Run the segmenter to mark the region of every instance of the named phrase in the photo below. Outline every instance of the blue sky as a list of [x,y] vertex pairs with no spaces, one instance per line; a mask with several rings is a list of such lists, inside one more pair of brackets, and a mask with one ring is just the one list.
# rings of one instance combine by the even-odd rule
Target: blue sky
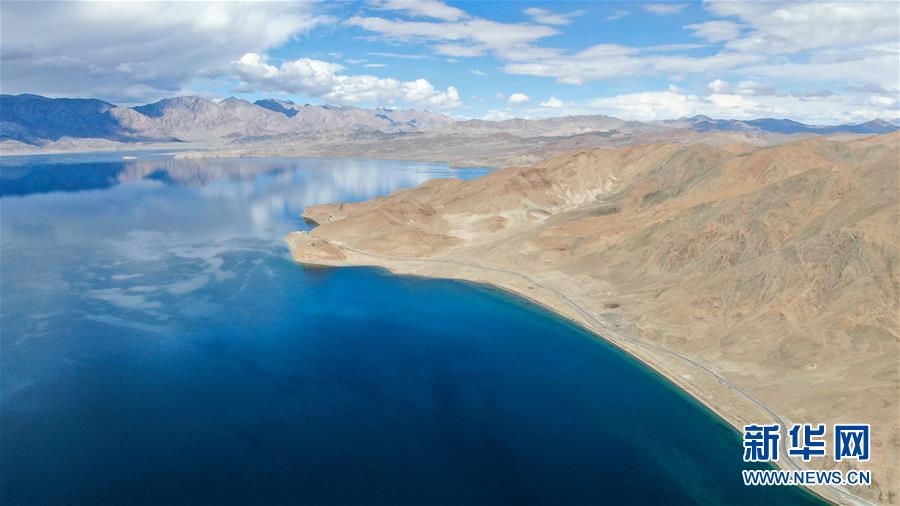
[[438,110],[457,117],[494,119],[604,113],[629,119],[652,120],[699,114],[728,118],[785,117],[820,124],[897,118],[900,71],[900,2],[809,3],[743,2],[443,2],[436,0],[375,0],[359,2],[147,3],[1,3],[3,93],[33,92],[52,96],[95,97],[130,105],[173,95],[198,94],[216,99],[232,95],[252,100],[271,96],[300,102]]

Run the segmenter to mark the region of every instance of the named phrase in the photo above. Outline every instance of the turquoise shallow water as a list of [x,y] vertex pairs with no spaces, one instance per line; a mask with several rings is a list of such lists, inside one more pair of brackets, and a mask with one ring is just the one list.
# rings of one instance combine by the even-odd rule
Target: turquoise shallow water
[[465,283],[393,276],[375,269],[303,269],[290,261],[282,236],[305,226],[298,217],[306,204],[371,198],[436,177],[478,177],[484,170],[453,171],[441,165],[330,159],[257,159],[181,161],[143,154],[139,160],[125,162],[106,156],[3,159],[0,183],[0,277],[0,500],[3,504],[92,503],[433,503],[802,504],[816,501],[800,490],[745,488],[740,481],[741,447],[734,431],[672,386],[602,341],[532,304],[489,288]]

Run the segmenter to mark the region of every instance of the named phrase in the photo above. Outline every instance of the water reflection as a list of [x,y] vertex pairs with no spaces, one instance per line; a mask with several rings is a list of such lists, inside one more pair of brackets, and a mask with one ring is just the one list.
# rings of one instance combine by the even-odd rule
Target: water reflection
[[299,218],[304,206],[328,202],[363,200],[419,184],[434,177],[476,177],[486,170],[457,171],[436,164],[336,159],[231,159],[181,160],[160,157],[130,161],[74,158],[58,164],[45,157],[29,164],[18,158],[1,160],[0,179],[2,219],[0,223],[3,286],[0,313],[4,345],[21,343],[32,337],[49,336],[64,319],[85,320],[162,335],[190,326],[194,320],[212,317],[222,312],[219,287],[230,281],[228,298],[243,293],[252,277],[273,276],[269,258],[288,255],[282,241],[288,231],[309,227]]
[[[337,159],[267,159],[178,160],[172,159],[26,165],[5,164],[0,172],[0,194],[6,197],[51,194],[41,198],[22,201],[3,199],[4,210],[14,217],[4,222],[5,246],[45,240],[48,232],[59,241],[88,239],[92,236],[139,230],[160,230],[166,233],[250,237],[276,236],[275,229],[286,232],[299,223],[297,219],[304,206],[328,202],[362,200],[416,185],[435,177],[476,177],[486,171],[474,169],[455,171],[441,165]],[[78,192],[114,188],[104,194],[102,202],[95,202],[95,196]],[[55,218],[18,211],[36,205]],[[36,228],[51,227],[56,230],[35,234]],[[64,210],[78,208],[78,215]],[[66,219],[59,219],[62,214],[69,214]],[[77,195],[54,195],[63,192]]]

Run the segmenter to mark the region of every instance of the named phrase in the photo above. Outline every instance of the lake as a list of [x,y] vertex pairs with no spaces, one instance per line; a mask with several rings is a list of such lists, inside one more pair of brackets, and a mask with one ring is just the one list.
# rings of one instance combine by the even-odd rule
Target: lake
[[241,159],[177,160],[162,154],[141,153],[126,162],[118,154],[2,158],[0,173],[0,500],[3,504],[96,503],[438,503],[803,504],[819,502],[798,488],[744,488],[741,442],[736,432],[686,395],[618,350],[555,315],[512,295],[470,283],[401,277],[370,268],[310,269],[294,264],[282,239],[288,231],[308,228],[299,217],[305,205],[367,199],[439,177],[477,178],[488,170],[453,170],[440,164],[336,159]]

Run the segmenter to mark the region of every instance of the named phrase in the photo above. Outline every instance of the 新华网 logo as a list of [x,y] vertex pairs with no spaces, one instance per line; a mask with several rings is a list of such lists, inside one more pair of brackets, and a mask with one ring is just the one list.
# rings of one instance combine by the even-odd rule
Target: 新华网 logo
[[[752,424],[744,426],[743,437],[743,461],[748,462],[777,462],[780,456],[779,451],[782,434],[780,424]],[[868,461],[870,456],[870,424],[833,424],[833,459],[837,462],[844,460],[854,459],[860,462]],[[822,424],[793,424],[787,433],[789,441],[787,452],[791,457],[798,457],[805,461],[809,461],[814,457],[822,457],[826,455],[826,426]]]
[[[871,471],[851,469],[845,472],[837,469],[825,470],[796,469],[752,469],[742,471],[745,485],[757,486],[762,485],[811,485],[816,486],[831,485],[858,486],[871,485]],[[777,462],[780,457],[782,439],[781,424],[752,424],[743,426],[743,462]],[[829,435],[825,424],[794,424],[787,430],[784,450],[788,457],[795,457],[805,462],[826,456]],[[834,462],[849,460],[866,463],[870,458],[870,424],[843,424],[833,424],[831,436],[833,457]]]

